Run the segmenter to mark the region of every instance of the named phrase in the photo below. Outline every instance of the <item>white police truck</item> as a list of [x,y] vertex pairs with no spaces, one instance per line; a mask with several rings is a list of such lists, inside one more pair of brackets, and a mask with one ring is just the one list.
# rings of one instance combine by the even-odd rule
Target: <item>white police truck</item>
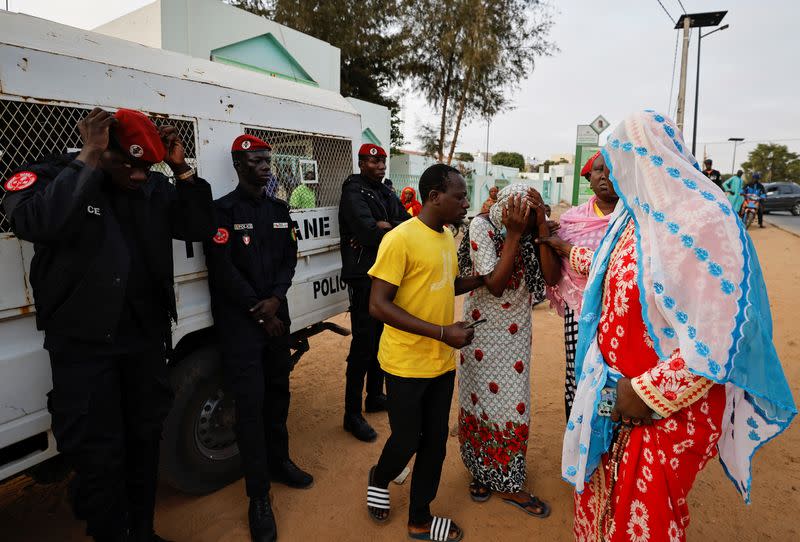
[[[148,113],[157,124],[167,122],[176,126],[197,172],[212,184],[215,199],[234,189],[237,181],[230,159],[230,142],[244,132],[271,142],[277,195],[287,200],[299,183],[306,183],[314,192],[317,207],[291,211],[300,238],[297,271],[289,294],[295,361],[308,349],[307,337],[324,330],[348,332],[324,321],[348,308],[347,292],[341,281],[337,211],[341,182],[356,168],[355,146],[361,143],[361,118],[348,101],[335,92],[270,77],[25,16],[0,12],[0,179],[6,179],[13,170],[48,153],[61,153],[81,147],[76,123],[93,107],[138,109]],[[165,427],[161,464],[162,478],[180,490],[201,495],[214,490],[240,477],[239,455],[234,436],[232,402],[222,383],[218,350],[215,344],[202,244],[173,242],[178,320],[172,331],[171,377],[176,397]],[[42,477],[55,471],[45,467],[57,453],[45,397],[52,386],[48,355],[42,348],[43,336],[35,327],[33,300],[28,278],[33,246],[14,237],[7,217],[0,213],[0,481],[23,472]]]

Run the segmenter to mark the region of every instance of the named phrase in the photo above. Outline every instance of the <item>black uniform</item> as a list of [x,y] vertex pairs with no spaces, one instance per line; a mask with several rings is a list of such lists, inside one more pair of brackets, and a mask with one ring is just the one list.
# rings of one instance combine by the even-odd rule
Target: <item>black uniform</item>
[[87,520],[87,532],[99,540],[114,538],[128,521],[136,532],[151,534],[160,436],[171,398],[166,372],[165,348],[170,334],[170,318],[177,318],[173,285],[172,238],[194,241],[207,240],[214,232],[211,190],[207,182],[199,178],[173,186],[163,174],[152,172],[142,189],[124,192],[114,187],[101,170],[88,167],[70,154],[24,168],[38,176],[36,182],[24,190],[6,193],[4,207],[17,237],[34,243],[35,253],[29,274],[35,300],[37,327],[45,332],[45,347],[50,353],[53,383],[48,403],[52,416],[52,429],[59,449],[73,464],[79,481],[75,511]]
[[[252,197],[238,186],[234,191],[215,201],[219,230],[213,241],[206,243],[206,255],[215,327],[222,347],[225,373],[235,397],[237,439],[243,462],[248,497],[255,498],[266,496],[270,486],[270,467],[289,459],[287,421],[290,398],[289,383],[290,364],[289,347],[290,320],[286,294],[291,284],[297,260],[297,244],[288,204],[270,196]],[[281,300],[277,315],[285,324],[286,334],[280,337],[269,337],[264,330],[253,318],[249,310],[260,301],[274,296]]]
[[[368,310],[371,280],[367,273],[377,258],[378,245],[387,231],[377,227],[377,221],[385,221],[395,226],[410,218],[398,197],[387,187],[381,183],[372,181],[358,174],[353,174],[343,184],[339,212],[342,266],[342,278],[347,283],[350,302],[351,325],[353,334],[348,361],[345,397],[345,413],[360,415],[365,374],[367,378],[367,399],[383,394],[383,374],[376,358],[383,324],[370,316]],[[356,248],[350,243],[356,241]]]

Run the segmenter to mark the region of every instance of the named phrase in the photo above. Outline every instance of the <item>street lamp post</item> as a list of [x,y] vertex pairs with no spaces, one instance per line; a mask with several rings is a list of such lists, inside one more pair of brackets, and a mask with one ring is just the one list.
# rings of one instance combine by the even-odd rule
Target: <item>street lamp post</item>
[[731,173],[735,175],[735,164],[736,152],[738,143],[743,142],[745,138],[732,137],[727,139],[730,141],[735,143],[734,144],[733,157],[732,164]]
[[702,30],[703,27],[711,27],[719,25],[722,20],[728,11],[718,11],[716,12],[710,12],[690,14],[685,14],[680,17],[675,26],[675,30],[685,28],[685,21],[687,18],[690,22],[689,26],[698,28],[698,51],[694,117],[693,129],[692,154],[696,154],[697,115],[698,111],[699,82],[700,74],[700,54],[702,38],[720,30],[728,29],[729,25],[725,25],[703,35]]

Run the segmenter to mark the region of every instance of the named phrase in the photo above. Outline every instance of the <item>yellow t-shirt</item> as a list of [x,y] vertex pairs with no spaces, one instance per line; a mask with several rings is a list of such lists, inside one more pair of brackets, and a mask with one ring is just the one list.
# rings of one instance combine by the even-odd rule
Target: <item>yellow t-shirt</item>
[[[375,263],[368,274],[398,287],[394,303],[415,317],[434,324],[446,326],[454,323],[454,303],[455,297],[454,282],[458,269],[454,239],[449,229],[445,227],[443,232],[436,232],[415,217],[403,223],[386,234],[381,242]],[[402,331],[386,324],[381,338],[378,356],[382,369],[392,375],[408,378],[433,378],[454,370],[456,351],[441,341]]]

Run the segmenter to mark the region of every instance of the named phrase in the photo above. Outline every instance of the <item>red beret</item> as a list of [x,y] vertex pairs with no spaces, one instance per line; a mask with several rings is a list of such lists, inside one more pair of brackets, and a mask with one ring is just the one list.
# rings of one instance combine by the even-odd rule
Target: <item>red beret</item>
[[114,137],[124,153],[133,158],[154,164],[163,161],[166,155],[166,151],[155,124],[145,115],[138,111],[127,109],[119,109],[114,116],[117,122],[113,129]]
[[363,144],[360,148],[358,152],[358,156],[375,157],[386,157],[387,155],[384,149],[378,145],[372,144]]
[[230,152],[245,151],[271,150],[271,146],[266,142],[252,135],[240,135],[234,140]]
[[594,155],[587,160],[580,172],[580,176],[585,176],[591,172],[595,159],[602,153],[598,150]]

